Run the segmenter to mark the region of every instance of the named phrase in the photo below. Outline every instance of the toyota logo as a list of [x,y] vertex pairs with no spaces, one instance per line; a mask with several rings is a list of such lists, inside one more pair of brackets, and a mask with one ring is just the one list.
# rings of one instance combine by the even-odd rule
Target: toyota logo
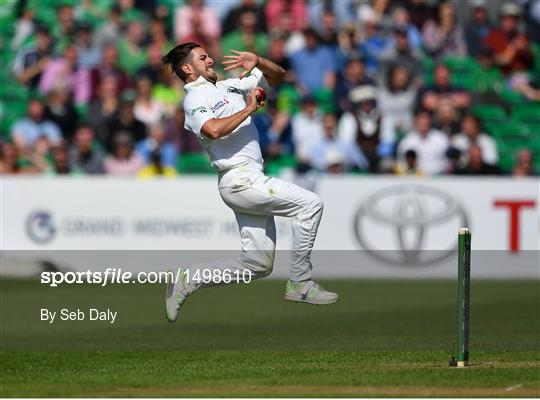
[[[369,196],[361,203],[354,219],[354,230],[356,237],[362,248],[375,258],[394,265],[411,266],[424,266],[439,262],[453,255],[457,244],[456,233],[460,227],[469,226],[468,218],[462,205],[453,197],[447,193],[434,188],[420,185],[399,185],[380,190]],[[392,242],[392,248],[383,248],[380,244],[380,238],[388,234]]]
[[40,244],[44,244],[50,242],[54,238],[56,234],[56,230],[51,213],[47,211],[42,210],[38,210],[33,212],[27,217],[25,225],[27,235],[36,243]]

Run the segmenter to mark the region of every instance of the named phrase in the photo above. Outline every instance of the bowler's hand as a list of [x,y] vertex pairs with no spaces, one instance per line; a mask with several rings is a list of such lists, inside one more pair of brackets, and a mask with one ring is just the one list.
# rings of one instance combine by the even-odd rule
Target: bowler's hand
[[250,52],[240,52],[236,50],[231,50],[232,53],[235,53],[235,55],[227,55],[223,57],[227,60],[222,61],[222,64],[226,66],[225,71],[229,71],[238,68],[244,68],[245,71],[240,75],[240,79],[244,78],[248,74],[256,67],[259,61],[259,57],[255,54]]
[[260,108],[264,106],[264,101],[260,102],[259,102],[257,98],[261,92],[262,88],[257,87],[251,91],[248,95],[246,101],[246,106],[250,111],[252,113],[256,111]]

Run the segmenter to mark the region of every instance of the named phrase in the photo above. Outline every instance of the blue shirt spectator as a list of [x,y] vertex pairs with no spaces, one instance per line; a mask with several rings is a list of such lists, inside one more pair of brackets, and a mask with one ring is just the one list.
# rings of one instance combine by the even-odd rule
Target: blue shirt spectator
[[336,117],[332,114],[326,114],[323,118],[323,122],[324,136],[314,143],[313,147],[311,148],[309,160],[312,166],[319,170],[324,171],[329,167],[329,160],[334,155],[339,155],[340,163],[344,165],[346,169],[354,168],[367,169],[368,163],[366,159],[357,146],[352,146],[348,143],[340,140],[336,138]]
[[44,136],[53,144],[59,144],[62,139],[61,132],[59,128],[54,122],[43,119],[44,111],[44,105],[39,101],[35,100],[31,100],[28,107],[28,117],[16,121],[11,130],[11,135],[17,144],[19,146],[24,147],[33,145],[39,137]]
[[157,153],[160,157],[160,165],[164,167],[175,167],[178,155],[178,151],[172,143],[167,142],[164,127],[159,123],[149,126],[149,134],[147,138],[139,142],[136,147],[136,152],[142,157],[146,164],[150,164]]
[[305,48],[298,51],[291,56],[291,64],[300,85],[307,91],[312,92],[324,88],[333,89],[335,82],[335,72],[336,68],[335,61],[335,53],[330,49],[319,44],[318,34],[312,28],[308,28],[304,31],[304,35],[306,44]]
[[352,0],[340,0],[332,2],[318,1],[310,1],[308,7],[309,21],[311,26],[318,30],[322,28],[321,18],[320,17],[327,7],[335,14],[337,21],[337,26],[341,28],[344,24],[354,22],[356,13],[355,5]]
[[276,106],[275,102],[270,101],[265,112],[256,113],[253,117],[253,121],[259,133],[259,141],[263,154],[273,156],[279,154],[292,154],[294,151],[294,146],[292,138],[292,128],[290,120],[285,124],[275,123],[277,119],[289,118],[283,114],[278,118],[279,113]]
[[382,33],[380,28],[375,21],[367,21],[364,28],[365,37],[364,41],[360,45],[360,49],[364,57],[367,68],[370,73],[376,74],[379,66],[379,60],[382,54],[388,46],[388,41]]

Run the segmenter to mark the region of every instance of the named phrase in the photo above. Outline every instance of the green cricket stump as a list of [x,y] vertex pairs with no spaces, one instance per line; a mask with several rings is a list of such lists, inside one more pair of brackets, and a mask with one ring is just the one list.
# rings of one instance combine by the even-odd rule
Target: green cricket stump
[[469,320],[470,298],[470,276],[471,254],[471,231],[467,228],[460,228],[458,236],[458,285],[457,308],[457,315],[456,348],[457,352],[456,357],[452,359],[449,366],[463,367],[467,366],[469,361]]

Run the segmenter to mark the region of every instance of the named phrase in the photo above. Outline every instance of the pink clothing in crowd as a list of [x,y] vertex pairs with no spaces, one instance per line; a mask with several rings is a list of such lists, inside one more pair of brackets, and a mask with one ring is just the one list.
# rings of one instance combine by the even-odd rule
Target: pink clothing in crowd
[[70,66],[66,60],[61,57],[50,62],[45,69],[40,79],[39,88],[42,93],[46,94],[57,87],[65,85],[70,89],[73,95],[75,103],[79,104],[88,102],[90,98],[91,87],[90,80],[90,72],[85,69],[78,68],[74,70],[70,70]]
[[290,0],[286,1],[280,0],[268,0],[265,11],[269,30],[272,30],[278,26],[281,14],[288,13],[291,15],[292,23],[292,30],[295,31],[302,30],[307,25],[308,13],[305,0]]
[[[220,36],[221,30],[219,18],[213,9],[209,7],[202,7],[186,5],[177,9],[175,13],[175,39],[182,42],[192,40],[199,37],[201,33],[206,37],[214,40]],[[201,32],[197,32],[194,28],[192,22],[194,18],[199,20]]]
[[135,153],[128,159],[119,159],[112,156],[107,156],[104,161],[104,165],[106,174],[120,176],[132,176],[136,175],[139,170],[144,166],[144,162],[142,158]]

